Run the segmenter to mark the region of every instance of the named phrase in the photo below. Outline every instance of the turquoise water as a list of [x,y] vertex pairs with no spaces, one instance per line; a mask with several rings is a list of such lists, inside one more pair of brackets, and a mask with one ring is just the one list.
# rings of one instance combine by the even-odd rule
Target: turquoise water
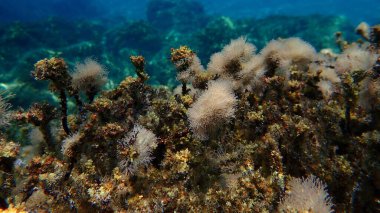
[[[324,0],[314,1],[294,0],[290,1],[280,0],[237,0],[231,1],[205,0],[199,2],[203,5],[207,14],[214,15],[223,15],[235,17],[264,17],[270,15],[308,15],[312,14],[333,15],[342,15],[347,17],[355,23],[364,20],[371,23],[375,23],[379,21],[380,17],[379,13],[380,7],[376,0]],[[28,21],[43,18],[49,16],[58,16],[64,18],[104,18],[114,16],[118,16],[133,19],[145,19],[144,14],[149,0],[117,0],[101,1],[80,0],[76,1],[54,0],[39,0],[38,2],[25,0],[2,0],[0,3],[0,19],[8,21],[19,20]]]
[[[148,72],[152,75],[150,82],[156,85],[163,84],[173,87],[177,84],[174,75],[174,69],[166,57],[172,47],[188,45],[198,52],[203,64],[207,65],[210,55],[218,51],[231,40],[244,35],[260,49],[272,39],[296,36],[308,41],[318,49],[329,48],[337,50],[333,34],[338,31],[343,31],[348,40],[358,39],[354,33],[355,26],[362,21],[375,24],[380,22],[379,5],[374,1],[340,1],[324,0],[316,2],[312,1],[281,1],[277,0],[261,1],[240,0],[236,1],[181,1],[165,0],[161,1],[131,0],[90,1],[86,0],[71,1],[57,0],[44,1],[2,0],[0,4],[0,80],[5,88],[9,88],[13,92],[28,95],[29,91],[39,90],[29,74],[33,63],[40,58],[58,56],[64,57],[71,66],[88,57],[96,58],[110,70],[111,81],[109,88],[121,81],[125,76],[133,74],[132,67],[126,58],[131,54],[142,54],[148,59]],[[20,96],[12,100],[15,105],[26,106],[33,102],[26,101]],[[53,101],[52,97],[43,97],[43,100]],[[26,81],[29,88],[21,87]],[[32,96],[36,101],[41,98]]]

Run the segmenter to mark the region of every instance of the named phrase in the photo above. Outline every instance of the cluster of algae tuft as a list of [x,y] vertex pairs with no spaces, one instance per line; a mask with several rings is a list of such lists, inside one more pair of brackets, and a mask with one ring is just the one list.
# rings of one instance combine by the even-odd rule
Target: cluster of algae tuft
[[[255,47],[243,38],[235,39],[220,52],[213,55],[207,68],[203,67],[196,53],[186,46],[171,50],[171,59],[177,70],[177,78],[182,84],[173,92],[165,87],[153,87],[147,84],[148,76],[145,70],[145,60],[141,55],[129,58],[136,69],[137,77],[127,77],[113,90],[101,92],[99,88],[105,81],[105,72],[100,71],[101,66],[81,66],[92,75],[82,74],[89,81],[98,82],[82,92],[74,83],[63,58],[44,59],[35,64],[34,77],[38,80],[49,80],[52,92],[58,93],[60,98],[60,111],[46,103],[36,103],[27,110],[16,111],[13,118],[17,124],[37,129],[40,133],[34,134],[33,151],[8,140],[6,132],[1,132],[0,151],[0,207],[9,211],[68,212],[72,211],[129,212],[287,212],[306,211],[310,212],[351,211],[372,212],[379,209],[380,172],[380,98],[379,89],[380,85],[379,30],[368,27],[370,37],[367,42],[346,43],[340,35],[336,39],[342,50],[342,55],[326,50],[317,53],[312,46],[297,38],[273,40],[258,54]],[[71,113],[67,112],[67,99],[73,99],[78,110]],[[309,201],[305,201],[291,195],[298,192],[310,192]],[[311,177],[301,181],[300,177]]]

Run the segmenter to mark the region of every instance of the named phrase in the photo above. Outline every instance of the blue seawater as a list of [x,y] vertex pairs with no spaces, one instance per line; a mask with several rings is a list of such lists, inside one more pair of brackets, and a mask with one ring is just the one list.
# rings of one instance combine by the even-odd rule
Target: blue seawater
[[[330,15],[345,16],[355,23],[357,23],[364,20],[371,23],[376,23],[380,21],[380,3],[376,0],[320,0],[316,1],[294,0],[235,0],[231,1],[209,0],[203,0],[199,1],[204,7],[207,13],[211,15],[224,15],[234,17],[253,17],[260,18],[272,15],[308,15],[313,14]],[[0,0],[0,22],[17,20],[24,21],[28,21],[45,18],[49,16],[58,16],[65,19],[86,18],[123,17],[130,19],[144,19],[146,7],[149,0],[110,0],[106,1],[102,0],[40,0],[36,1],[22,0]]]
[[[380,23],[380,5],[377,0],[325,0],[315,1],[293,0],[237,0],[231,1],[209,0],[199,1],[193,0],[76,0],[0,0],[0,81],[3,88],[30,98],[30,91],[40,91],[40,86],[29,75],[36,61],[42,58],[56,56],[63,57],[69,64],[71,69],[77,62],[91,56],[108,68],[111,81],[108,87],[113,87],[127,75],[135,74],[127,58],[133,54],[143,54],[148,62],[148,71],[151,75],[150,82],[154,84],[163,84],[173,87],[178,83],[175,79],[175,71],[168,59],[170,48],[182,45],[188,45],[197,52],[205,66],[208,62],[210,55],[218,51],[231,40],[240,36],[245,36],[260,49],[272,39],[283,37],[299,37],[309,42],[317,49],[330,48],[338,52],[334,36],[335,31],[342,31],[347,39],[352,41],[358,38],[353,31],[362,20],[372,25]],[[41,94],[28,99],[18,96],[12,99],[14,105],[26,107],[33,101],[46,100],[54,103],[54,98]],[[26,81],[28,86],[20,87]]]

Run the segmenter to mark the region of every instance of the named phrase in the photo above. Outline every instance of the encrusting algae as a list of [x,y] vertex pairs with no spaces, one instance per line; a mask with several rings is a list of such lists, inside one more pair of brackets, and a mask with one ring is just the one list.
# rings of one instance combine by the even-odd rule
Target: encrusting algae
[[[27,110],[13,112],[13,121],[1,120],[0,124],[34,125],[40,132],[41,143],[31,158],[17,143],[9,141],[5,130],[1,133],[0,150],[0,206],[7,212],[68,212],[72,211],[125,212],[335,212],[351,211],[373,212],[379,209],[380,172],[380,93],[379,29],[361,24],[357,30],[366,40],[358,43],[347,43],[340,34],[336,41],[342,49],[342,54],[332,54],[328,50],[317,53],[312,46],[298,38],[273,40],[259,52],[244,37],[233,40],[221,52],[213,54],[207,68],[203,67],[196,53],[186,46],[171,50],[171,60],[176,68],[181,89],[174,93],[165,87],[152,87],[146,83],[149,77],[145,70],[145,58],[131,55],[130,59],[136,70],[137,77],[127,77],[114,90],[100,91],[107,78],[103,66],[90,59],[77,65],[75,74],[71,75],[64,60],[60,58],[44,59],[36,63],[33,75],[37,80],[49,80],[51,90],[60,96],[60,111],[46,103],[36,103]],[[0,98],[0,110],[5,113],[11,113],[5,99]],[[77,109],[72,112],[67,110],[67,101],[74,99]],[[2,112],[1,119],[9,119]]]

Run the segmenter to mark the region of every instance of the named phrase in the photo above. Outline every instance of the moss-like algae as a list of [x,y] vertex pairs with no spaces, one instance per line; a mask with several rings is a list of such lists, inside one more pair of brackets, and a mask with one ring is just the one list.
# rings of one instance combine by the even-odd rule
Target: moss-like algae
[[[289,66],[282,67],[275,55],[267,60],[263,60],[264,68],[272,71],[260,76],[260,84],[251,89],[234,88],[237,102],[234,115],[229,122],[222,123],[213,136],[203,142],[193,135],[194,130],[190,128],[187,113],[211,80],[221,78],[206,71],[195,75],[207,76],[201,86],[197,84],[197,78],[193,78],[194,93],[186,92],[176,94],[164,87],[152,87],[146,83],[148,76],[144,67],[145,60],[140,56],[131,58],[137,73],[137,77],[127,77],[114,89],[103,92],[90,103],[84,105],[84,113],[72,113],[67,126],[73,131],[80,134],[79,141],[70,149],[70,155],[64,155],[58,147],[62,146],[63,138],[72,137],[62,130],[62,123],[55,132],[51,130],[56,116],[44,114],[43,107],[56,110],[46,104],[35,104],[30,110],[16,112],[16,120],[38,126],[43,125],[45,139],[49,149],[41,149],[28,163],[18,154],[19,145],[7,141],[5,134],[0,137],[0,181],[2,189],[1,204],[10,203],[9,209],[17,208],[21,210],[62,212],[75,211],[165,212],[274,212],[284,194],[287,182],[292,177],[317,176],[327,184],[327,191],[333,199],[334,208],[336,212],[355,210],[373,211],[378,208],[379,172],[379,108],[365,109],[357,105],[361,82],[365,78],[378,79],[372,74],[358,79],[355,71],[339,76],[342,80],[330,99],[325,100],[317,86],[320,76],[307,66],[301,66],[295,62]],[[152,132],[157,138],[157,146],[149,153],[152,160],[132,172],[123,172],[118,163],[127,159],[132,163],[141,153],[131,145],[138,140],[135,135],[127,144],[120,142],[138,124]],[[194,58],[194,51],[181,47],[188,54],[179,59],[186,62]],[[370,54],[376,54],[377,43],[368,43]],[[305,63],[324,63],[323,59],[319,62],[309,60]],[[244,69],[243,62],[234,68]],[[239,78],[235,76],[230,81],[239,82]],[[369,73],[374,70],[362,70]],[[336,59],[328,57],[327,61]],[[374,101],[380,97],[374,96]]]

